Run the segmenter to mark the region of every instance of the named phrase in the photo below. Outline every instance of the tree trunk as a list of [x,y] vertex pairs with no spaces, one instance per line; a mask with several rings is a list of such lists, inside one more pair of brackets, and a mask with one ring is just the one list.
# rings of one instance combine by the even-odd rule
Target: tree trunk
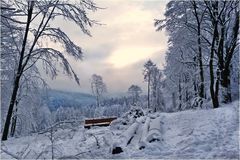
[[217,70],[217,75],[215,87],[215,91],[214,98],[215,96],[214,101],[216,102],[214,102],[217,107],[216,108],[219,106],[219,102],[218,98],[219,92],[219,88],[220,74],[219,70]]
[[221,84],[223,92],[222,91],[223,99],[223,103],[228,103],[232,101],[231,94],[230,78],[230,72],[229,68],[226,68],[222,71],[221,76]]
[[[202,98],[204,98],[204,74],[203,70],[202,55],[201,43],[200,36],[200,32],[199,30],[198,33],[198,48],[199,52],[198,59],[199,63],[200,77],[200,83],[199,96]],[[200,26],[199,25],[199,29],[200,31]]]
[[17,119],[16,118],[18,117],[13,117],[12,119],[12,123],[11,127],[10,136],[13,137],[15,133],[16,123]]
[[27,43],[27,39],[29,28],[32,16],[32,13],[34,5],[34,1],[29,1],[29,7],[28,12],[27,23],[25,31],[25,33],[22,45],[22,49],[20,53],[20,57],[18,65],[17,73],[15,78],[13,86],[13,90],[11,98],[7,115],[6,119],[2,136],[2,141],[3,141],[7,140],[9,129],[11,122],[12,115],[14,106],[16,99],[19,87],[20,81],[23,71],[24,68],[22,67],[23,63],[24,56],[26,44]]
[[10,133],[11,137],[13,137],[15,133],[17,121],[17,115],[18,107],[17,109],[18,101],[17,99],[16,101],[16,106],[15,113],[15,117],[12,117],[11,131]]
[[201,36],[201,22],[198,16],[199,16],[197,10],[197,6],[195,1],[193,1],[193,5],[195,14],[194,14],[196,18],[197,22],[197,37],[198,53],[198,58],[199,68],[200,80],[199,93],[199,97],[204,98],[204,75],[203,66],[202,57]]
[[198,95],[197,88],[196,80],[194,79],[193,83],[194,89],[194,93],[195,97]]
[[12,115],[14,106],[16,100],[18,89],[19,89],[20,75],[17,75],[17,77],[15,79],[13,91],[11,98],[11,99],[8,111],[7,116],[5,123],[2,137],[2,141],[7,140],[9,129],[11,122]]
[[210,91],[213,107],[214,108],[218,108],[219,104],[218,103],[218,96],[216,96],[214,89],[214,78],[213,63],[213,51],[211,54],[209,66],[211,67],[209,67],[210,69]]
[[172,103],[173,107],[171,108],[176,108],[176,97],[174,91],[172,94]]
[[[17,116],[14,116],[12,119],[11,132],[10,133],[11,137],[13,137],[15,133],[17,120]],[[16,112],[17,114],[17,110],[16,108]]]
[[179,107],[178,107],[180,111],[182,108],[182,91],[181,84],[181,80],[179,78]]
[[101,106],[99,104],[99,95],[96,96],[97,103],[97,107]]
[[187,104],[189,101],[189,96],[188,89],[186,89],[185,93],[185,97]]
[[148,108],[150,108],[150,75],[149,73],[148,80]]
[[155,109],[155,113],[157,110],[157,106],[158,108],[157,104],[158,106],[157,101],[157,97],[156,93],[157,89],[156,82],[155,80],[153,83],[152,81],[152,105]]
[[[212,24],[214,28],[213,32],[213,36],[211,44],[210,59],[209,64],[210,80],[210,91],[213,107],[213,108],[217,108],[219,107],[218,96],[218,90],[216,90],[217,95],[216,93],[215,95],[214,86],[214,80],[215,82],[214,73],[213,63],[214,57],[214,52],[215,44],[218,38],[218,22],[216,18],[218,16],[216,15],[218,12],[218,2],[216,1],[212,6],[214,10],[214,16],[212,20]],[[219,82],[218,81],[217,79],[216,85],[216,89],[218,89],[218,87],[217,87]]]

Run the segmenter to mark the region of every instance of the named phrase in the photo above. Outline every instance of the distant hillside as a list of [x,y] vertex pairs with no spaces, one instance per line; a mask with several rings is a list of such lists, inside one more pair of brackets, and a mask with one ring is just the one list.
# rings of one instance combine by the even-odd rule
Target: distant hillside
[[48,107],[49,105],[50,110],[55,110],[60,107],[82,107],[88,105],[95,104],[95,97],[89,94],[83,93],[73,92],[69,92],[57,90],[50,90],[48,93],[48,97],[43,98],[46,100]]

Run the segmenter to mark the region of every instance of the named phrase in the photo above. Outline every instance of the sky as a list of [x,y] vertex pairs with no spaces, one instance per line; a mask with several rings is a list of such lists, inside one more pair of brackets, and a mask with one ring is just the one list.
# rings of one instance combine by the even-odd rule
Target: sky
[[146,84],[143,79],[143,64],[150,58],[161,69],[163,69],[165,62],[165,53],[167,49],[167,35],[165,31],[156,32],[154,25],[154,19],[160,19],[164,18],[164,11],[167,2],[162,0],[98,0],[94,2],[100,7],[104,8],[88,15],[90,18],[99,21],[104,25],[94,25],[90,30],[92,37],[83,34],[79,28],[75,24],[62,19],[56,21],[54,25],[58,26],[67,33],[68,36],[78,45],[83,48],[84,56],[83,61],[76,61],[70,58],[68,58],[74,70],[80,78],[80,87],[74,81],[74,80],[61,73],[53,80],[46,78],[50,88],[68,91],[91,93],[90,80],[92,74],[97,74],[102,76],[107,86],[108,94],[115,94],[126,93],[130,85],[134,84],[140,86],[146,92]]

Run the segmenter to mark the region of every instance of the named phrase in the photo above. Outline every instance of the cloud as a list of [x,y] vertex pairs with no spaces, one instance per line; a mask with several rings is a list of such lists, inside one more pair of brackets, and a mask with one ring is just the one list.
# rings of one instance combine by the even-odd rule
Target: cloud
[[74,61],[71,57],[69,60],[77,74],[79,75],[81,84],[80,88],[75,85],[74,82],[70,82],[65,76],[61,75],[53,82],[49,81],[52,87],[62,89],[87,92],[90,92],[90,79],[92,74],[96,73],[103,76],[103,78],[107,85],[110,93],[125,92],[131,84],[136,84],[144,86],[142,72],[144,62],[151,59],[161,67],[165,63],[164,54],[167,49],[167,37],[165,32],[156,32],[153,24],[155,18],[163,18],[164,9],[167,2],[165,1],[155,1],[147,0],[143,1],[137,0],[132,1],[124,0],[100,0],[95,2],[99,5],[98,6],[107,8],[88,14],[91,18],[99,21],[105,25],[95,25],[91,30],[92,37],[87,36],[80,32],[79,28],[75,24],[67,22],[63,20],[59,20],[55,23],[53,25],[61,27],[75,43],[82,47],[84,52],[84,61]]

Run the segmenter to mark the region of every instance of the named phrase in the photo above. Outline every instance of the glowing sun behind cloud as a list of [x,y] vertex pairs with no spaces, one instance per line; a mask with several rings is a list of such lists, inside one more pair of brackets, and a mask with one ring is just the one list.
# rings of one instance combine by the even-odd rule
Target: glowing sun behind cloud
[[142,60],[151,58],[152,54],[159,50],[159,48],[154,47],[150,48],[146,48],[142,47],[143,48],[136,47],[134,48],[120,48],[114,51],[113,52],[109,58],[108,57],[107,62],[111,64],[116,68],[120,68],[124,67],[128,65],[130,65]]

